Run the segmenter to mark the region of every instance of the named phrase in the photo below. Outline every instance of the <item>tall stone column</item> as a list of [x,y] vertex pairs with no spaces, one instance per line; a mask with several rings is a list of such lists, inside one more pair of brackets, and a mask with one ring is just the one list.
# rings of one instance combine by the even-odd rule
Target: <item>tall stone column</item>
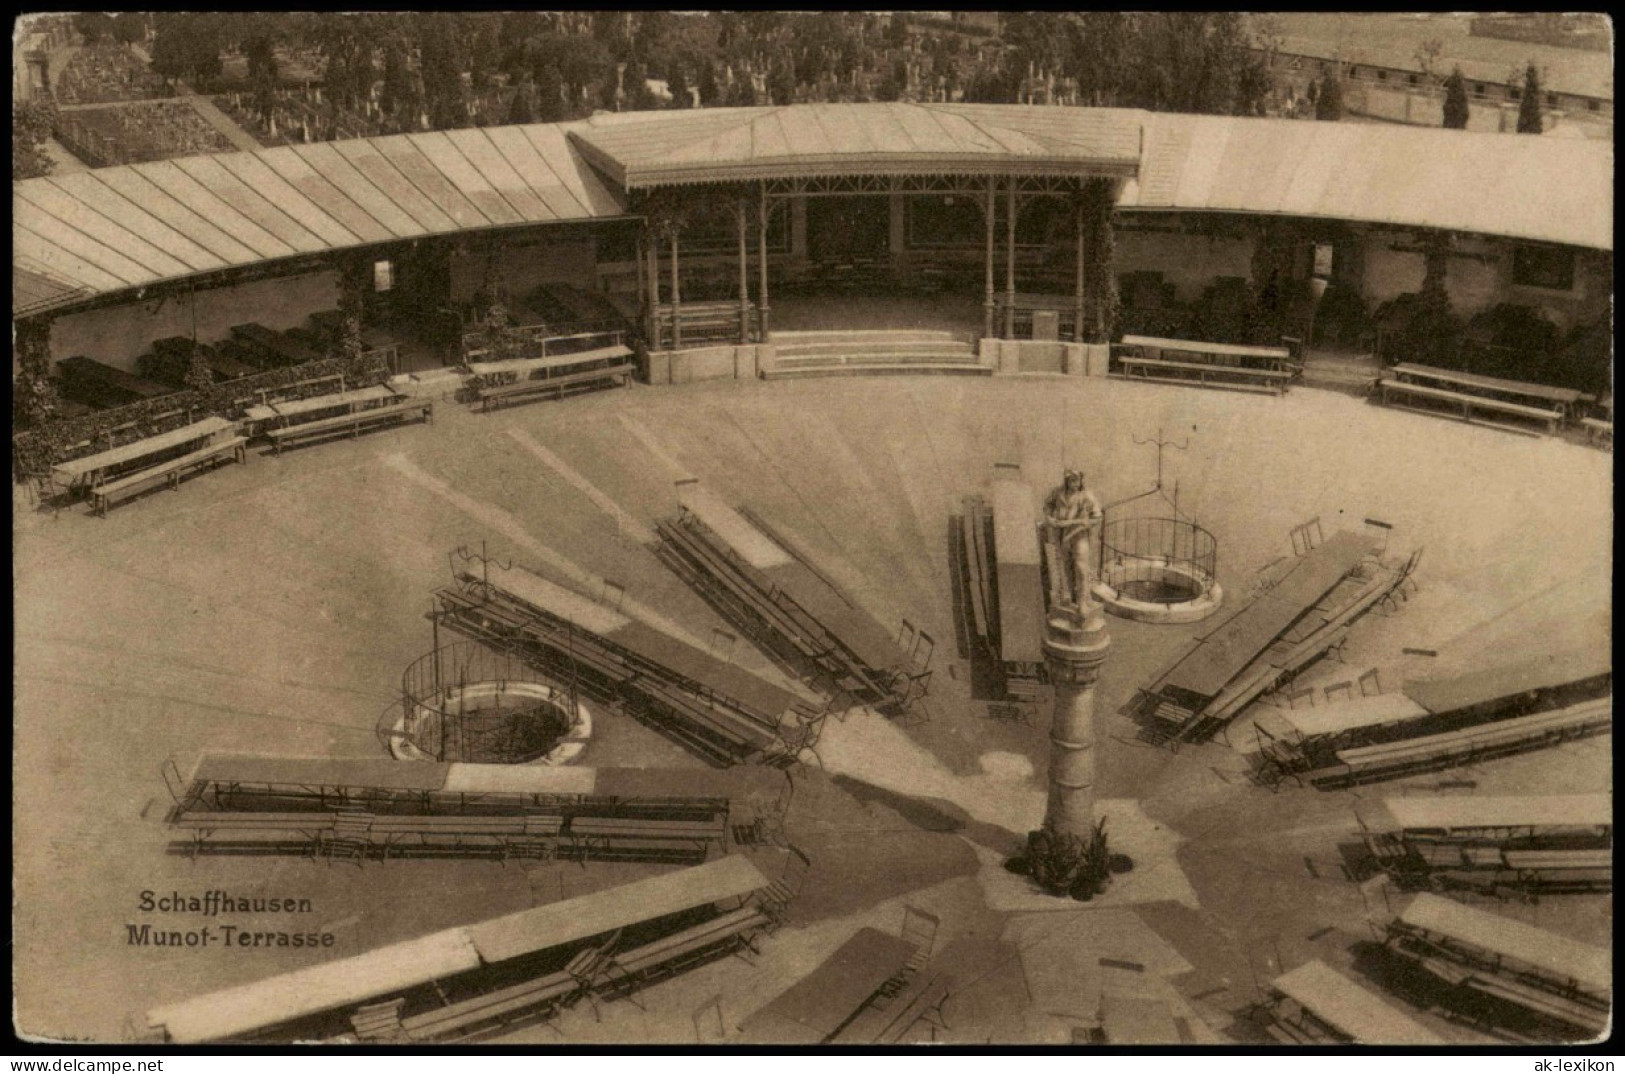
[[1055,834],[1088,841],[1093,831],[1096,771],[1094,712],[1096,683],[1111,643],[1099,605],[1087,604],[1081,613],[1070,608],[1057,608],[1048,621],[1044,646],[1047,667],[1054,694],[1048,798],[1044,827]]

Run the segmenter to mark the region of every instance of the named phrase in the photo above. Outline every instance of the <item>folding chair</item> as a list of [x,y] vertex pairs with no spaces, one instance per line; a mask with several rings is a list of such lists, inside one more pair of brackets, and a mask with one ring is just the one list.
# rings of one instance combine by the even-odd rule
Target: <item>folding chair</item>
[[1353,699],[1355,686],[1354,681],[1344,681],[1324,688],[1322,692],[1325,701],[1329,703],[1341,699]]
[[909,958],[908,969],[916,973],[929,960],[940,925],[939,917],[913,906],[905,906],[901,938],[915,946],[915,953]]
[[1324,542],[1324,538],[1319,515],[1290,529],[1290,538],[1295,556],[1303,556]]
[[1295,710],[1300,708],[1299,701],[1306,702],[1300,707],[1307,708],[1313,708],[1316,691],[1313,687],[1306,687],[1284,695],[1288,710]]

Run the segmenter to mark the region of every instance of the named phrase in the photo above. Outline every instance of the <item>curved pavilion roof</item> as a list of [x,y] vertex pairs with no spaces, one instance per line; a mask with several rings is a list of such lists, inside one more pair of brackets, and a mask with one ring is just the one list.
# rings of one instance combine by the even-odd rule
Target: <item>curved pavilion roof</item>
[[1409,126],[1144,113],[1144,149],[1138,176],[1119,196],[1120,208],[1268,214],[1435,228],[1607,250],[1612,250],[1613,156],[1611,143]]
[[653,116],[645,113],[602,114],[573,131],[570,137],[591,163],[626,190],[717,181],[721,172],[730,181],[858,175],[968,174],[983,175],[1132,175],[1139,162],[1141,113],[1135,110],[897,103],[852,105],[826,104],[711,110]]
[[67,307],[99,296],[261,264],[414,238],[620,216],[628,212],[627,191],[672,184],[847,175],[974,174],[1023,175],[1112,175],[1126,179],[1118,204],[1127,210],[1204,211],[1319,217],[1461,231],[1611,251],[1613,157],[1610,143],[1381,125],[1160,114],[1135,110],[996,105],[861,104],[610,114],[575,123],[466,129],[302,145],[105,168],[14,183],[14,316]]

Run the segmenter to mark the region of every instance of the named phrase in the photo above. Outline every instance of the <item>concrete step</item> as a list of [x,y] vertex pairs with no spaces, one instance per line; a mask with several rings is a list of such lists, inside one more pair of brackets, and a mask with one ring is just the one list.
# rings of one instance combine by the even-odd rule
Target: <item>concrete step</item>
[[943,353],[939,350],[928,353],[876,353],[868,351],[862,354],[806,354],[788,357],[776,356],[771,365],[780,369],[800,369],[804,367],[835,366],[976,366],[978,357],[971,350],[960,353]]
[[881,351],[885,353],[950,353],[970,355],[976,353],[972,344],[950,340],[899,340],[891,338],[864,340],[840,339],[815,342],[777,343],[774,350],[779,357],[817,356],[858,352]]
[[761,377],[768,380],[793,379],[827,376],[844,376],[917,374],[921,373],[984,376],[991,375],[993,370],[990,366],[961,362],[906,362],[901,363],[801,366],[790,368],[779,368],[764,370]]
[[828,342],[853,341],[867,344],[876,341],[907,342],[911,341],[960,343],[964,339],[952,331],[942,330],[909,329],[904,330],[772,331],[768,341],[779,346],[807,343],[815,344]]

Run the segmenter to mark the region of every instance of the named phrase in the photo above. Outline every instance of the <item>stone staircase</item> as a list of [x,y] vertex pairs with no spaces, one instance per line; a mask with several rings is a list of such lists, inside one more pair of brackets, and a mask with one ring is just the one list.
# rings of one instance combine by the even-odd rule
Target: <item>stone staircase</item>
[[775,349],[773,359],[762,364],[763,379],[786,379],[815,376],[939,373],[989,376],[994,368],[979,362],[975,343],[946,330],[857,330],[853,331],[805,331],[773,332],[770,341]]

